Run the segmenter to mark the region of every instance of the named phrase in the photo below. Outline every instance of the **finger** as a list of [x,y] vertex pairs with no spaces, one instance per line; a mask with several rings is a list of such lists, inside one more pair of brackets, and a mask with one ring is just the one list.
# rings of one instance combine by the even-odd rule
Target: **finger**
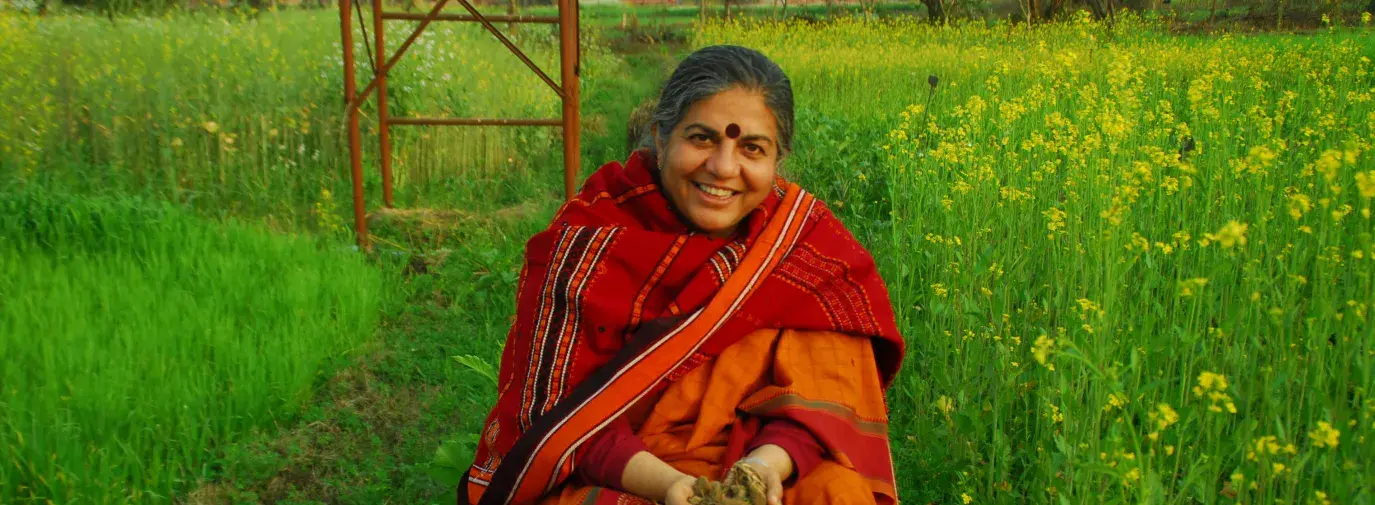
[[775,472],[769,472],[766,495],[770,505],[782,505],[782,493],[783,491],[780,476]]

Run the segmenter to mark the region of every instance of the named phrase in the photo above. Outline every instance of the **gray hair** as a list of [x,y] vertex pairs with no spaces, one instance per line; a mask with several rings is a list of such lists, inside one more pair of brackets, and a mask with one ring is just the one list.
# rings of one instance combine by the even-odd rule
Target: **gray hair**
[[740,46],[718,45],[702,48],[692,53],[679,64],[665,85],[643,129],[644,133],[641,145],[657,155],[650,125],[658,125],[658,142],[667,145],[672,132],[692,105],[726,90],[737,87],[761,93],[769,110],[774,114],[778,132],[778,154],[780,159],[791,152],[794,129],[794,103],[790,80],[778,65],[758,51]]

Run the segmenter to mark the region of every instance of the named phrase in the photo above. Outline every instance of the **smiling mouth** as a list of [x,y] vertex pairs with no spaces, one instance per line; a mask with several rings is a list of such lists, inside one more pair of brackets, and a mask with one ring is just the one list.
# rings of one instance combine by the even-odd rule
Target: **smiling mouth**
[[722,199],[729,198],[739,193],[738,191],[718,187],[695,182],[691,183],[698,189],[709,196]]

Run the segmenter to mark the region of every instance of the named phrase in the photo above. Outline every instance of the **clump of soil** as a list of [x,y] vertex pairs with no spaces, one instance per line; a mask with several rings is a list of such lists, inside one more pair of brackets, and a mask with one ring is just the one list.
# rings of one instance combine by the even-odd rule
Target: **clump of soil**
[[694,496],[688,500],[691,505],[765,505],[766,501],[765,493],[766,487],[762,477],[750,466],[736,463],[728,473],[724,482],[709,481],[704,477],[699,477],[697,482],[694,486]]

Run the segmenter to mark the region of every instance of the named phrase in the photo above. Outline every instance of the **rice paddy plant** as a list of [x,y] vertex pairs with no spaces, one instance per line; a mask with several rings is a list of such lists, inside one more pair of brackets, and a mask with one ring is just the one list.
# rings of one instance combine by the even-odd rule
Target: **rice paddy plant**
[[904,499],[950,503],[994,502],[1315,503],[1369,501],[1375,455],[1375,329],[1369,312],[1375,301],[1375,225],[1370,214],[1375,187],[1372,33],[1361,27],[1302,36],[1177,37],[1162,33],[1147,20],[1125,19],[1115,28],[1083,22],[1035,27],[842,22],[824,27],[770,24],[727,24],[704,27],[695,44],[739,43],[760,48],[791,73],[798,98],[801,151],[790,169],[830,198],[849,224],[867,231],[884,268],[912,355],[892,395],[893,438]]
[[211,471],[215,450],[251,430],[290,418],[309,392],[310,386],[329,361],[359,348],[374,333],[384,296],[381,272],[355,254],[320,247],[316,238],[275,234],[237,221],[216,224],[169,205],[128,198],[79,198],[10,187],[0,195],[0,353],[5,357],[0,369],[0,503],[168,503],[175,492]]

